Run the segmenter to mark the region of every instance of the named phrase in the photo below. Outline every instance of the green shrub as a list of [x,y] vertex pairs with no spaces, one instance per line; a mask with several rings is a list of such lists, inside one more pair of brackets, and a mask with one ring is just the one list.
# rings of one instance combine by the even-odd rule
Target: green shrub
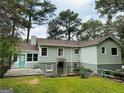
[[77,67],[73,69],[73,72],[77,75],[81,74],[80,73],[80,67]]
[[80,70],[81,76],[81,78],[83,78],[91,75],[92,71],[92,70],[82,67]]

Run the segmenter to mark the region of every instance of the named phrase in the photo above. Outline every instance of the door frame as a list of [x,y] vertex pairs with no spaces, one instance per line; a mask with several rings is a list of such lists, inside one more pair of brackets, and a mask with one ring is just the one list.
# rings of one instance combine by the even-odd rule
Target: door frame
[[[26,54],[20,54],[19,57],[19,68],[25,68],[26,66],[26,56],[27,58]],[[20,56],[23,55],[24,57],[24,62],[25,60],[24,67],[20,67]]]
[[[64,61],[59,61],[57,64],[57,74],[60,74],[58,75],[64,74]],[[59,73],[58,68],[59,68],[59,64],[62,64],[63,65],[62,69],[62,73]]]

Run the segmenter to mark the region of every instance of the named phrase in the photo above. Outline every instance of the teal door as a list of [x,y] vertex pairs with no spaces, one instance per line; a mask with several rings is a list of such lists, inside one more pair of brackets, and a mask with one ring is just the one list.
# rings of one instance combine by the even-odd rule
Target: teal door
[[21,54],[19,58],[19,66],[20,68],[24,68],[25,66],[25,54]]

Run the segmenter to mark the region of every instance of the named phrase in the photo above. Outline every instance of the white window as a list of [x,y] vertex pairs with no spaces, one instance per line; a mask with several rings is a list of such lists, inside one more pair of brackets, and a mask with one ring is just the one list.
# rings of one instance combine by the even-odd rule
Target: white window
[[79,49],[75,49],[74,53],[75,51],[75,54],[79,54]]
[[27,61],[32,61],[32,54],[27,54]]
[[117,48],[111,48],[111,54],[117,56],[118,52],[117,54]]
[[53,64],[46,64],[46,71],[53,71]]
[[42,56],[47,56],[47,50],[48,52],[47,48],[42,48],[41,53]]
[[38,54],[27,54],[27,61],[38,61]]
[[102,53],[105,54],[106,54],[106,48],[104,47],[102,47]]
[[63,48],[59,48],[58,51],[58,56],[63,56]]

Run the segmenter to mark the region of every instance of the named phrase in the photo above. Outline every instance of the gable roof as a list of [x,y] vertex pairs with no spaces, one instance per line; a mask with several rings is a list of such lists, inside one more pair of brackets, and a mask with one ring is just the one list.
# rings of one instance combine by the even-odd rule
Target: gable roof
[[111,36],[106,36],[104,37],[98,38],[93,40],[83,41],[85,42],[81,41],[80,40],[79,46],[81,47],[85,47],[99,44],[107,39],[111,39],[112,40],[118,44],[121,45],[121,43],[117,40]]
[[35,45],[28,44],[26,43],[21,43],[23,44],[19,45],[19,49],[23,51],[29,51],[27,50],[32,51],[38,51],[38,47]]
[[78,47],[78,41],[74,41],[62,40],[57,40],[49,39],[37,38],[37,42],[39,45],[48,46],[58,46],[71,47]]
[[100,44],[100,43],[109,38],[116,42],[116,43],[120,44],[120,42],[115,39],[114,38],[110,36],[105,36],[107,37],[102,37],[97,39],[85,41],[75,41],[61,40],[45,39],[41,38],[37,38],[37,42],[39,45],[48,46],[57,46],[70,47],[84,47],[94,45]]
[[[57,40],[49,39],[39,38],[35,39],[38,41],[36,41],[38,45],[47,46],[55,46],[70,47],[86,47],[100,44],[101,43],[107,39],[111,39],[112,40],[118,44],[121,45],[121,43],[117,40],[114,38],[110,36],[105,36],[107,37],[102,37],[97,39],[85,41],[75,41],[61,40]],[[23,43],[19,45],[19,48],[23,51],[38,51],[38,46],[36,45],[31,45],[31,43],[29,44]]]

